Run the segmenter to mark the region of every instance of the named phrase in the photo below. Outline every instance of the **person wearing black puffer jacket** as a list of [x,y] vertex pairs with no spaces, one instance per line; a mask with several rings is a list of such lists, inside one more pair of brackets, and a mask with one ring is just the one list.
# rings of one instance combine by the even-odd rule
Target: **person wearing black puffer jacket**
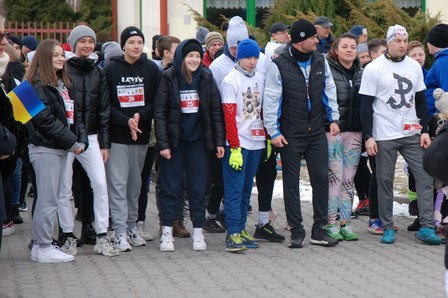
[[186,174],[187,193],[190,209],[190,215],[194,230],[193,237],[193,250],[206,250],[206,245],[202,231],[205,212],[205,191],[208,173],[209,151],[215,151],[218,158],[222,158],[224,154],[225,136],[224,119],[219,92],[211,72],[201,64],[203,56],[202,46],[195,39],[187,39],[180,43],[175,52],[172,66],[164,71],[156,98],[154,119],[157,145],[160,155],[159,161],[160,165],[158,180],[160,187],[159,197],[160,217],[162,224],[162,234],[160,244],[160,251],[173,251],[172,228],[173,223],[176,218],[176,207],[181,190],[184,170]]
[[143,53],[144,36],[141,30],[132,26],[124,29],[120,39],[124,55],[111,58],[106,67],[107,86],[110,92],[111,112],[110,158],[106,165],[106,172],[108,188],[110,211],[115,232],[115,248],[121,251],[129,251],[133,248],[129,245],[138,246],[145,245],[146,241],[139,235],[136,223],[138,216],[138,202],[141,186],[141,174],[149,141],[149,137],[151,129],[151,121],[153,117],[153,103],[160,79],[160,72],[156,64]]
[[[60,223],[63,233],[60,240],[63,251],[76,251],[76,242],[72,242],[74,225],[73,212],[69,199],[72,194],[73,161],[76,157],[83,169],[78,168],[82,183],[77,186],[82,188],[82,194],[80,204],[83,222],[81,238],[83,243],[96,244],[94,248],[95,251],[106,256],[115,256],[119,254],[108,241],[107,230],[109,222],[109,209],[105,165],[108,158],[109,136],[110,105],[105,74],[95,63],[98,57],[93,51],[96,43],[96,34],[89,26],[81,25],[74,28],[69,35],[68,40],[74,52],[66,52],[67,70],[72,82],[72,90],[75,95],[73,99],[84,106],[82,114],[88,136],[89,150],[77,155],[68,153],[66,171],[64,175],[64,183],[61,192],[62,201],[68,204],[58,206],[58,211],[60,215]],[[92,212],[96,220],[94,226],[98,237],[96,240],[92,225]],[[95,197],[91,197],[92,189]],[[89,178],[84,178],[87,174]]]
[[[362,137],[360,117],[360,96],[358,93],[360,87],[362,74],[362,69],[357,56],[357,44],[356,37],[350,33],[345,33],[335,40],[331,47],[329,54],[327,58],[336,86],[338,107],[340,116],[339,121],[340,134],[336,135],[332,135],[329,131],[330,122],[326,119],[327,137],[329,149],[329,195],[327,232],[330,237],[339,240],[358,240],[358,235],[351,230],[350,222],[354,192],[354,181],[361,153],[361,147]],[[336,221],[338,210],[340,217],[340,228]]]
[[36,203],[33,219],[33,231],[32,235],[33,245],[30,260],[40,262],[66,262],[74,260],[73,256],[65,253],[51,245],[54,228],[54,217],[61,201],[59,190],[63,182],[63,178],[67,164],[68,150],[78,155],[86,149],[88,143],[87,136],[80,111],[83,108],[81,104],[73,100],[74,96],[68,89],[71,84],[66,72],[64,52],[61,44],[57,40],[47,39],[39,44],[29,70],[25,78],[28,80],[46,107],[26,124],[29,131],[29,156],[36,174],[36,184],[39,197]]

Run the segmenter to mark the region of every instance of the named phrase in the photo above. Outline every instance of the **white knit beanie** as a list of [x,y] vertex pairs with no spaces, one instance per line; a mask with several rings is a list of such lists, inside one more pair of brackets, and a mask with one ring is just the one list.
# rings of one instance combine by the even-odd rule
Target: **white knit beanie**
[[229,22],[229,26],[227,32],[227,41],[228,47],[234,47],[238,45],[238,42],[248,38],[249,37],[247,28],[242,18],[238,16],[236,16],[231,18]]
[[89,27],[84,25],[80,25],[76,27],[70,32],[69,38],[68,36],[67,41],[70,45],[72,52],[76,52],[76,45],[79,40],[84,37],[91,37],[94,41],[95,45],[96,43],[96,35],[94,31]]
[[435,106],[436,108],[439,112],[440,113],[446,116],[448,116],[448,93],[443,91],[441,88],[438,88],[433,91],[433,96],[435,100]]

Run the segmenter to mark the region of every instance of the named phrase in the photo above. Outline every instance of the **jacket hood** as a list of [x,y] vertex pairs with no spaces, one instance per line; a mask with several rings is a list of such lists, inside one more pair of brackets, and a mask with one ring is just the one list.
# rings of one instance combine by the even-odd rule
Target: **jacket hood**
[[202,45],[195,39],[185,39],[187,40],[183,40],[177,47],[175,51],[173,62],[173,65],[178,73],[180,74],[181,72],[182,67],[183,59],[184,58],[182,54],[184,48],[186,44],[192,42],[197,43],[197,44],[201,49],[202,47]]
[[[77,57],[75,53],[70,51],[65,51],[65,57],[66,61],[67,61],[75,57]],[[99,57],[96,53],[92,52],[87,58],[87,59],[91,60],[95,63],[97,62]]]

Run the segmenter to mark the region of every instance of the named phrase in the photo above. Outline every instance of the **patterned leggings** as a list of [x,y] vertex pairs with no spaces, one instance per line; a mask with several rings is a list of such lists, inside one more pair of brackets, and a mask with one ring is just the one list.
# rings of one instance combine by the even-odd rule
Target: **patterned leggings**
[[354,177],[356,173],[361,153],[362,132],[343,132],[331,137],[330,133],[326,133],[329,149],[329,191],[328,224],[335,224],[338,210],[339,210],[341,224],[344,224],[350,220],[354,194]]

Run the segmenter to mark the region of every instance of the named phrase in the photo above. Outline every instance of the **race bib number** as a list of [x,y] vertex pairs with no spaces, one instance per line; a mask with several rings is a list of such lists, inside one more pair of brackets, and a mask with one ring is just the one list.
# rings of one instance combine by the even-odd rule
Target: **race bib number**
[[186,114],[187,113],[197,113],[199,110],[199,96],[196,90],[188,90],[186,91],[181,91],[180,97],[181,103],[181,112]]
[[67,121],[69,125],[73,125],[74,123],[74,102],[70,97],[67,89],[65,87],[64,90],[60,92],[60,94],[64,101],[65,111]]
[[141,107],[145,106],[144,93],[144,91],[143,84],[139,84],[137,85],[123,85],[117,86],[117,95],[120,103],[120,107],[123,108],[137,107]]
[[422,127],[419,122],[419,119],[408,119],[404,118],[404,120],[403,131],[405,135],[412,135],[421,133]]
[[264,141],[265,139],[265,134],[264,127],[262,121],[254,121],[250,124],[250,128],[252,139],[256,141]]

